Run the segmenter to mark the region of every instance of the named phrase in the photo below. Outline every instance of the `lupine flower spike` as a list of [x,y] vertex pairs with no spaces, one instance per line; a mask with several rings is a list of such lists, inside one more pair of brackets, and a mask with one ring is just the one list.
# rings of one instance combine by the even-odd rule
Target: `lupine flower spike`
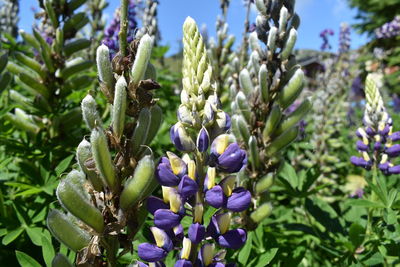
[[[243,188],[238,186],[235,174],[246,166],[247,158],[245,151],[239,148],[232,137],[226,133],[230,127],[230,117],[223,111],[216,93],[216,84],[213,78],[213,71],[201,36],[194,20],[188,17],[183,25],[184,37],[183,88],[181,95],[181,105],[178,111],[178,121],[171,129],[171,139],[177,149],[183,152],[188,152],[182,158],[168,151],[166,156],[162,157],[156,169],[156,177],[162,188],[163,198],[149,197],[147,201],[147,208],[154,217],[154,225],[151,229],[155,243],[144,243],[139,245],[138,252],[140,258],[152,264],[160,264],[171,250],[180,250],[175,266],[224,266],[224,250],[217,251],[217,247],[225,249],[237,249],[243,246],[247,238],[246,230],[234,227],[234,213],[244,211],[249,207],[251,198],[250,192]],[[203,214],[211,207],[218,209],[207,226]],[[183,229],[181,222],[183,217],[191,216],[192,222],[188,229]]]

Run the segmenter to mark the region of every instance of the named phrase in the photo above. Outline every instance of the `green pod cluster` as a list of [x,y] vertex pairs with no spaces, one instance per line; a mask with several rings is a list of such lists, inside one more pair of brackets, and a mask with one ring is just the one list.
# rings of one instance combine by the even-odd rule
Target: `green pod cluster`
[[98,233],[102,233],[104,229],[104,223],[102,215],[100,211],[88,201],[90,198],[87,193],[79,182],[81,180],[74,172],[59,183],[56,191],[57,197],[62,206],[73,215],[92,228]]
[[90,141],[93,157],[95,161],[96,166],[105,185],[106,185],[113,191],[115,191],[118,185],[114,166],[108,146],[106,137],[102,129],[97,127],[92,130]]
[[154,176],[155,164],[154,166],[153,156],[147,155],[142,158],[138,163],[135,169],[133,176],[128,179],[125,184],[122,192],[120,198],[120,205],[121,209],[126,210],[131,207],[132,207],[147,195],[144,194],[152,183]]
[[135,58],[132,68],[131,77],[131,83],[136,86],[139,84],[139,83],[143,78],[149,62],[153,45],[153,38],[148,35],[149,34],[145,34],[140,40],[140,41]]
[[62,243],[72,250],[76,252],[88,246],[91,238],[90,234],[77,226],[73,221],[71,217],[57,210],[51,210],[47,217],[47,225],[51,233],[55,237]]
[[272,212],[272,208],[271,204],[267,203],[265,203],[258,207],[257,208],[257,209],[251,213],[250,217],[254,222],[259,223],[269,216]]
[[127,84],[124,77],[122,75],[117,81],[115,88],[115,92],[113,105],[112,120],[112,126],[113,132],[118,139],[119,140],[122,136],[125,124],[125,115],[127,103],[127,91],[126,93]]

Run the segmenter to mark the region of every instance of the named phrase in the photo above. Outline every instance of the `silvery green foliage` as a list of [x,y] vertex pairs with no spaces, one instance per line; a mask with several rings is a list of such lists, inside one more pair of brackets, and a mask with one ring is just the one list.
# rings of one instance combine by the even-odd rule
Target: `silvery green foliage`
[[[100,117],[95,98],[88,94],[83,100],[81,105],[84,120],[90,132],[89,140],[83,139],[77,148],[76,157],[79,169],[70,171],[57,187],[57,196],[60,203],[69,215],[65,215],[59,211],[51,211],[48,217],[48,227],[56,238],[72,250],[77,252],[76,264],[86,264],[92,266],[97,264],[115,266],[117,261],[117,257],[132,249],[132,241],[145,219],[147,212],[142,202],[155,189],[154,172],[155,168],[152,154],[148,146],[156,134],[162,122],[162,113],[147,89],[154,89],[158,87],[155,81],[147,80],[144,74],[149,65],[149,60],[154,40],[146,34],[139,40],[134,40],[138,44],[135,49],[127,51],[127,56],[133,63],[118,67],[121,72],[117,73],[111,65],[109,49],[104,45],[98,46],[96,58],[101,89],[104,93],[111,107],[111,119],[110,124],[104,123]],[[118,255],[120,248],[128,248]],[[120,239],[128,242],[119,243]]]
[[[24,90],[18,92],[11,89],[10,94],[11,102],[20,106],[28,116],[19,118],[20,123],[15,124],[16,128],[26,131],[25,125],[33,124],[36,131],[27,131],[36,136],[41,130],[45,139],[59,137],[76,130],[76,124],[80,124],[81,116],[77,104],[66,99],[74,91],[88,87],[93,82],[87,75],[89,69],[94,63],[84,58],[76,56],[78,52],[90,46],[90,40],[77,38],[77,33],[88,23],[89,19],[84,12],[80,12],[76,10],[86,2],[78,1],[58,2],[49,0],[43,2],[44,12],[40,13],[40,26],[33,29],[33,35],[21,30],[19,32],[25,44],[31,47],[32,51],[26,53],[16,52],[13,59],[9,59],[7,69],[14,77],[15,82]],[[8,120],[14,124],[17,118],[15,111],[7,114]]]
[[0,33],[7,33],[14,37],[16,37],[18,33],[17,30],[17,26],[19,19],[18,12],[19,14],[19,1],[17,0],[4,0],[0,1]]
[[145,6],[142,17],[142,27],[138,32],[136,35],[139,37],[142,36],[147,33],[148,34],[153,37],[154,41],[154,45],[157,46],[157,44],[161,39],[160,30],[159,32],[158,23],[157,12],[158,4],[158,0],[146,0]]
[[294,1],[267,1],[259,0],[255,2],[259,14],[256,19],[256,31],[249,36],[249,42],[251,53],[246,67],[241,70],[237,79],[231,78],[230,90],[232,105],[232,110],[236,112],[232,119],[233,132],[248,151],[250,163],[244,175],[247,179],[243,182],[252,192],[254,206],[250,210],[245,218],[244,222],[249,229],[254,229],[257,223],[261,221],[271,213],[271,208],[267,201],[268,197],[265,193],[271,185],[276,171],[282,161],[280,156],[287,146],[296,139],[299,131],[297,125],[311,107],[311,103],[307,100],[303,101],[293,112],[289,113],[287,109],[293,104],[302,91],[304,82],[304,73],[296,62],[293,51],[297,36],[297,28],[299,24],[299,17],[294,11]]

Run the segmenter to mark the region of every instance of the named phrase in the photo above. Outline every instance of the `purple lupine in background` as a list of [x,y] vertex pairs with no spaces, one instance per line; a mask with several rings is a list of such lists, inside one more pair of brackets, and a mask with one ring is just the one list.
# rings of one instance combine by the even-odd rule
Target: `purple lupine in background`
[[331,29],[325,29],[320,33],[320,37],[321,37],[323,42],[320,49],[323,51],[331,49],[331,46],[328,39],[329,35],[332,36],[334,35],[334,31]]
[[[237,184],[236,173],[244,169],[247,163],[247,155],[227,132],[230,128],[231,122],[230,118],[221,108],[221,104],[216,93],[216,84],[213,80],[212,68],[201,36],[193,19],[187,18],[184,25],[183,89],[181,93],[181,105],[178,110],[177,116],[179,121],[171,128],[170,137],[177,150],[188,153],[182,157],[170,152],[160,159],[155,175],[162,189],[162,198],[152,197],[147,198],[147,208],[154,218],[154,225],[151,229],[154,238],[154,242],[140,244],[138,248],[138,255],[144,261],[160,265],[171,250],[177,249],[181,251],[174,266],[225,266],[224,251],[217,251],[216,246],[227,249],[238,249],[243,246],[247,238],[246,230],[235,227],[235,213],[244,211],[249,207],[251,200],[250,192]],[[205,212],[213,208],[217,209],[207,223],[204,217]],[[191,224],[187,229],[183,229],[181,222],[185,217],[190,217]]]
[[340,27],[339,38],[339,54],[345,53],[349,51],[350,49],[350,44],[351,40],[350,35],[350,28],[348,24],[346,23],[341,23]]
[[399,98],[398,94],[393,94],[392,98],[393,108],[395,112],[399,112],[400,110],[400,96]]
[[[114,14],[114,16],[109,26],[105,30],[105,37],[102,42],[108,47],[113,55],[118,49],[119,44],[118,41],[118,35],[120,28],[120,9],[117,9]],[[128,29],[127,40],[129,44],[133,39],[134,32],[137,27],[135,8],[134,0],[130,0],[128,7]]]
[[375,74],[369,74],[366,79],[365,93],[366,97],[366,103],[364,115],[364,127],[358,129],[356,134],[359,139],[356,144],[356,146],[362,157],[351,156],[350,161],[355,165],[369,170],[373,167],[379,168],[385,175],[398,174],[400,173],[400,165],[394,165],[393,160],[400,155],[400,144],[395,144],[393,143],[400,140],[400,132],[392,132],[392,120],[385,108],[378,87],[380,77]]
[[380,27],[375,30],[375,34],[378,39],[389,38],[391,38],[400,35],[400,16],[396,16],[392,21],[386,23]]

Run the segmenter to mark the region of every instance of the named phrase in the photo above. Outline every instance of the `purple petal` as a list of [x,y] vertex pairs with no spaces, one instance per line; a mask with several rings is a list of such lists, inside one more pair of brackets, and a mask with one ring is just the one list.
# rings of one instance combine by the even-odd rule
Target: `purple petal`
[[151,196],[147,198],[147,210],[153,215],[159,209],[168,209],[169,207],[169,205],[165,203],[162,199],[152,196]]
[[400,139],[400,131],[392,133],[389,137],[392,141],[399,141]]
[[190,178],[188,177],[190,176],[185,175],[181,180],[178,187],[178,191],[184,200],[185,199],[194,195],[198,191],[199,187],[197,183],[197,182]]
[[192,243],[197,244],[201,242],[204,239],[205,235],[205,228],[202,224],[196,223],[193,224],[192,223],[188,230],[188,236]]
[[170,165],[169,165],[165,163],[160,163],[157,167],[156,173],[156,177],[159,183],[164,186],[176,186],[179,184],[180,180],[180,178],[172,172]]
[[368,169],[371,167],[371,162],[367,162],[367,161],[360,157],[352,156],[350,159],[351,163],[355,165],[356,166],[362,167]]
[[197,147],[200,152],[203,152],[207,150],[209,146],[210,138],[208,133],[206,129],[203,127],[200,132],[197,139]]
[[207,227],[207,236],[210,236],[214,238],[215,239],[217,239],[220,233],[216,216],[212,216],[209,225]]
[[390,147],[385,149],[386,155],[387,153],[389,157],[398,157],[396,156],[400,155],[400,144],[396,144]]
[[382,131],[381,129],[379,132],[380,135],[385,136],[390,132],[390,128],[387,124]]
[[180,224],[181,216],[167,209],[158,209],[154,214],[154,225],[161,229],[166,230],[170,229]]
[[235,230],[230,230],[228,231],[224,234],[218,237],[218,244],[223,247],[228,248],[234,249],[238,249],[243,246],[246,241],[247,237],[246,231],[242,229],[233,229]]
[[163,260],[167,255],[168,253],[163,249],[153,244],[147,243],[143,243],[138,246],[138,254],[141,259],[148,262],[155,262]]
[[228,114],[228,113],[225,112],[226,120],[226,124],[224,128],[224,131],[228,131],[231,127],[231,118]]
[[391,167],[388,169],[388,173],[391,174],[400,174],[400,165],[396,165],[396,166]]
[[223,171],[230,173],[234,173],[240,171],[245,165],[247,161],[247,159],[246,152],[239,147],[237,143],[231,143],[226,149],[223,154],[218,157],[218,167]]
[[386,172],[387,171],[389,167],[389,163],[387,161],[386,163],[380,164],[378,166],[381,171]]
[[249,191],[245,189],[240,187],[241,188],[235,188],[232,193],[232,194],[227,200],[227,209],[228,209],[235,212],[240,212],[245,210],[249,207],[251,200],[251,195]]
[[225,199],[226,198],[223,192],[223,190],[221,186],[219,185],[217,185],[215,186],[206,192],[205,197],[206,202],[211,206],[215,208],[220,208],[224,205]]
[[369,150],[369,146],[363,143],[363,141],[359,140],[358,140],[356,144],[358,150],[363,151],[367,151]]
[[178,260],[175,264],[174,267],[191,267],[193,266],[191,262],[191,261],[183,259],[180,259],[182,260]]

